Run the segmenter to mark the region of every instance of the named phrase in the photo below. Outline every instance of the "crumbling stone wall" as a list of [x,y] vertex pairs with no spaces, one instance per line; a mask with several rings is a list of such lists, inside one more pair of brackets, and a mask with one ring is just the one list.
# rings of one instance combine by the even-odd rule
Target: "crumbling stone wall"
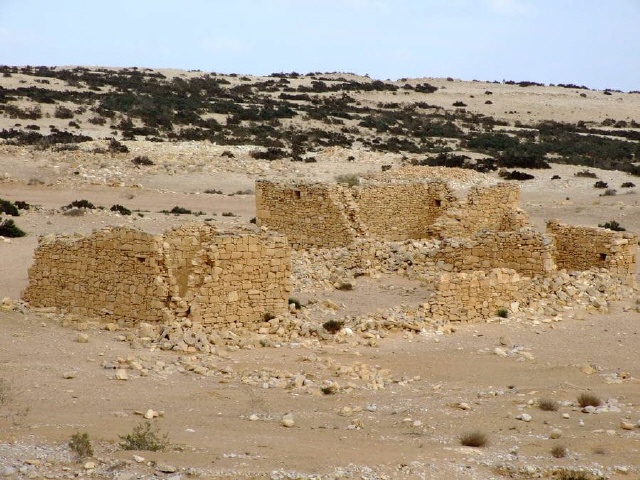
[[496,268],[486,272],[481,271],[450,273],[443,273],[436,282],[434,295],[427,304],[427,311],[435,321],[472,321],[495,316],[499,309],[510,309],[512,303],[522,301],[523,280],[519,274],[513,270],[509,269]]
[[547,223],[547,232],[552,235],[557,249],[555,261],[560,269],[575,270],[586,270],[592,268],[605,268],[615,275],[626,276],[633,275],[636,269],[638,246],[638,236],[628,232],[618,232],[602,228],[574,226],[562,224],[556,220],[552,220]]
[[504,183],[488,187],[473,187],[466,199],[460,201],[446,181],[436,179],[411,182],[377,183],[373,182],[351,188],[334,184],[285,184],[263,181],[256,182],[256,205],[258,225],[286,234],[293,248],[306,248],[310,247],[333,248],[350,244],[357,238],[372,238],[397,241],[406,239],[467,237],[481,230],[512,231],[529,225],[528,218],[524,212],[518,208],[519,194],[518,186]]
[[106,316],[115,320],[154,322],[184,317],[197,321],[219,325],[247,322],[260,322],[264,313],[278,314],[286,311],[290,287],[290,250],[284,237],[276,235],[257,235],[250,233],[221,234],[210,225],[188,225],[167,232],[163,235],[154,235],[122,227],[109,227],[88,236],[42,238],[35,254],[35,261],[29,271],[29,284],[22,297],[34,307],[56,307],[65,312],[88,316]]
[[437,267],[443,270],[460,272],[498,268],[506,268],[511,269],[523,275],[531,276],[549,274],[557,269],[554,261],[555,249],[552,238],[544,234],[529,229],[515,232],[498,232],[486,231],[478,233],[467,239],[447,239],[443,240],[439,249],[433,256]]
[[453,192],[445,181],[437,181],[406,183],[386,184],[373,184],[356,187],[351,190],[359,212],[359,218],[366,228],[369,235],[374,238],[396,241],[400,240],[425,238],[429,236],[428,229],[442,213],[457,200]]
[[461,238],[468,237],[475,233],[483,230],[500,231],[515,231],[530,225],[528,215],[519,208],[519,201],[520,191],[518,185],[503,182],[493,186],[484,187],[476,186],[472,187],[466,198],[451,204],[434,223],[429,230],[429,237],[448,238],[454,237]]

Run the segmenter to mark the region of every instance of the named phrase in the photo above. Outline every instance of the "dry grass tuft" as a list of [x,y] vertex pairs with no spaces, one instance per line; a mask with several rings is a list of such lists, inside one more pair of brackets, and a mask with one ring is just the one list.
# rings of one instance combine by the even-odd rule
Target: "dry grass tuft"
[[539,408],[544,411],[557,411],[559,408],[559,404],[555,400],[547,398],[541,398],[538,403]]
[[597,395],[586,392],[584,392],[579,395],[577,399],[579,406],[583,408],[588,406],[592,406],[596,407],[601,406],[603,402]]
[[551,453],[553,457],[558,458],[563,458],[567,456],[568,452],[567,448],[563,445],[556,445],[551,449]]
[[483,447],[487,445],[488,441],[488,436],[484,433],[480,431],[473,431],[464,434],[459,438],[461,445],[471,447]]

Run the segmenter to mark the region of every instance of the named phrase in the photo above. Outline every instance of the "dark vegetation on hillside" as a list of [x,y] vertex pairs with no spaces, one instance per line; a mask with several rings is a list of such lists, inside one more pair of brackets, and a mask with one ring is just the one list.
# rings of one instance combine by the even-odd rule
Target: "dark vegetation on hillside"
[[[167,78],[161,73],[146,69],[106,69],[0,66],[0,74],[4,77],[20,74],[34,77],[34,85],[0,89],[0,114],[19,120],[43,120],[43,110],[53,111],[54,118],[69,120],[69,128],[81,129],[79,115],[89,113],[88,123],[110,126],[112,140],[109,149],[112,154],[123,153],[126,147],[114,138],[119,134],[123,140],[147,139],[153,141],[208,141],[223,145],[253,144],[264,147],[264,151],[254,153],[255,158],[271,160],[285,158],[295,161],[306,160],[305,155],[320,147],[335,146],[347,147],[358,146],[377,151],[425,155],[417,164],[456,166],[484,171],[502,168],[549,168],[549,161],[625,171],[640,176],[640,123],[607,119],[602,125],[572,124],[549,121],[531,125],[511,124],[488,116],[467,112],[465,108],[446,109],[430,105],[426,100],[438,88],[427,83],[409,84],[405,78],[395,82],[366,79],[362,81],[326,74],[275,73],[265,78],[240,78],[241,83],[232,83],[224,76],[212,73],[186,78]],[[0,131],[0,138],[9,144],[70,149],[76,144],[92,140],[89,136],[49,126],[49,132],[39,131],[41,126],[17,123],[15,127]],[[395,99],[391,102],[381,102],[374,106],[359,100],[365,92],[384,92]],[[453,148],[484,154],[483,160],[472,160],[466,156],[453,153]],[[535,82],[504,81],[522,87],[541,86]],[[302,121],[295,128],[286,122],[295,117]],[[582,86],[559,84],[565,88],[589,90]],[[412,91],[411,103],[402,97]],[[55,80],[57,88],[49,86]],[[415,93],[424,98],[416,100]]]

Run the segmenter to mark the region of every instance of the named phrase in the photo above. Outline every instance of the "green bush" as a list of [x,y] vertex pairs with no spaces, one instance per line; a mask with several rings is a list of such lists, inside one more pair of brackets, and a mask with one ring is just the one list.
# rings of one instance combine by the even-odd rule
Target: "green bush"
[[153,424],[148,419],[134,426],[132,433],[124,436],[118,436],[122,441],[120,445],[122,449],[127,450],[161,451],[165,450],[169,443],[169,439],[168,434],[160,431],[158,426]]
[[96,207],[89,201],[85,199],[81,199],[83,200],[76,200],[67,205],[62,207],[65,210],[73,208],[95,209]]
[[13,216],[19,216],[19,214],[18,207],[12,202],[7,200],[1,199],[0,200],[0,213],[2,213]]
[[77,432],[72,435],[71,439],[68,445],[71,451],[80,459],[81,459],[93,456],[94,451],[91,443],[89,437],[88,433],[84,432],[83,433]]
[[116,212],[122,215],[126,216],[131,215],[132,211],[127,208],[121,205],[118,204],[114,205],[110,208],[110,211]]
[[4,237],[13,238],[17,238],[26,236],[26,232],[25,232],[15,225],[14,221],[11,219],[0,220],[0,236]]
[[344,324],[344,322],[331,319],[323,323],[323,328],[328,332],[332,334],[335,334],[339,332],[342,328]]
[[611,221],[601,224],[597,225],[601,228],[604,228],[615,231],[626,231],[626,229],[620,225],[617,221]]

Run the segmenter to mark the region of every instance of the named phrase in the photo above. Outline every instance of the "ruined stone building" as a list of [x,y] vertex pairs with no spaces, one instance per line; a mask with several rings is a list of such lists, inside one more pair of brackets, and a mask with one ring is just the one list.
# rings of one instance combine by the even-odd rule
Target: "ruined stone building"
[[[493,315],[497,309],[513,309],[526,304],[534,304],[543,291],[528,288],[533,278],[557,279],[569,272],[603,269],[614,284],[633,284],[637,261],[638,237],[634,234],[593,227],[574,227],[550,220],[544,233],[533,229],[525,212],[519,208],[519,188],[518,184],[469,185],[465,195],[455,191],[446,178],[381,180],[374,178],[361,185],[350,187],[340,184],[256,182],[257,223],[262,227],[286,234],[294,249],[319,249],[347,247],[351,266],[361,271],[383,263],[388,254],[380,251],[380,241],[394,242],[395,255],[407,259],[401,271],[432,280],[434,293],[428,301],[430,312],[434,317],[452,320],[469,320]],[[568,280],[555,281],[561,285]],[[581,288],[576,295],[585,293]]]
[[286,311],[290,288],[291,259],[286,238],[277,234],[221,233],[205,223],[175,228],[159,236],[127,228],[106,228],[87,236],[41,238],[29,276],[30,282],[22,297],[34,307],[58,307],[61,311],[92,317],[107,317],[115,320],[155,322],[181,318],[222,327],[239,323],[260,321],[265,313],[278,314]]

